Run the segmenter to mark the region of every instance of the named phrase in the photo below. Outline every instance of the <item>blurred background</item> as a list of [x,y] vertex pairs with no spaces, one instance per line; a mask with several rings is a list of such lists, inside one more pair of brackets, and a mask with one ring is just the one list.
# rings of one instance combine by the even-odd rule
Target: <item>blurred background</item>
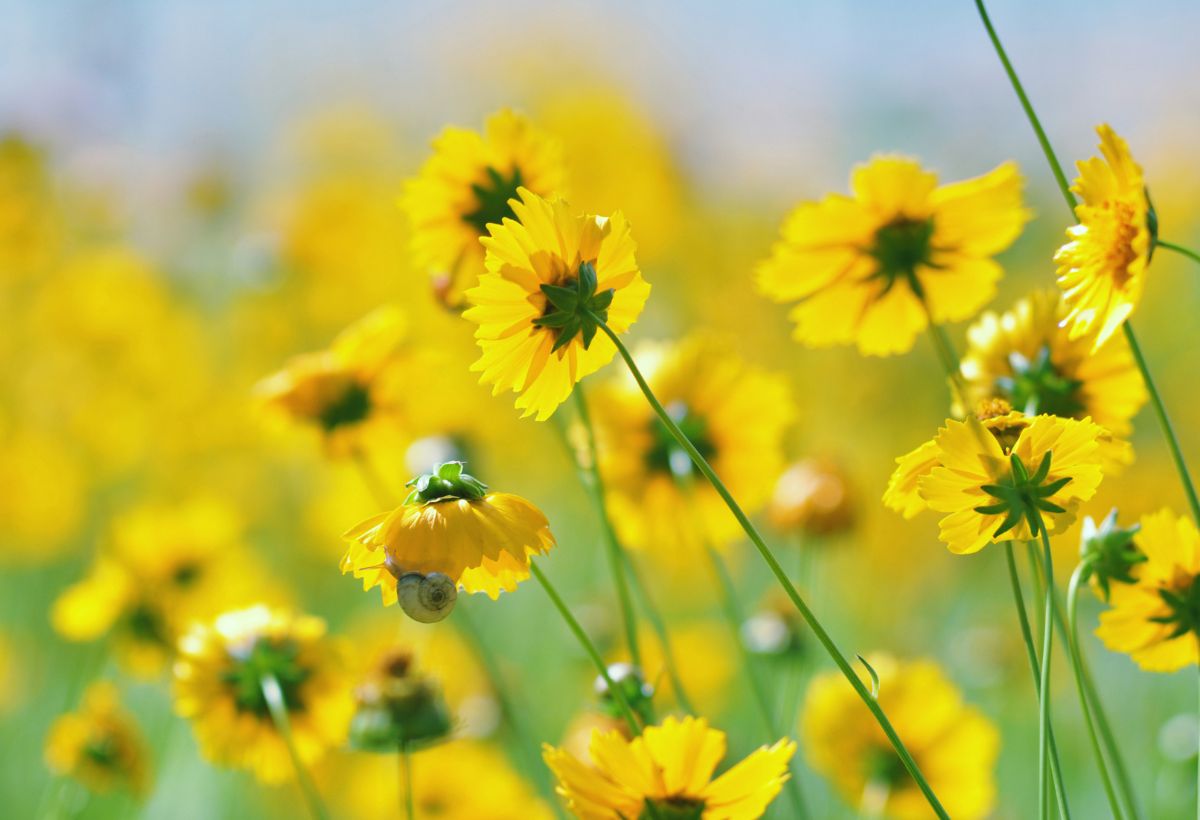
[[[613,647],[620,639],[592,513],[550,425],[519,420],[507,395],[495,400],[465,372],[475,353],[468,325],[441,311],[408,255],[408,226],[394,201],[444,124],[478,129],[489,112],[510,105],[563,141],[571,202],[586,211],[629,215],[652,296],[631,338],[666,341],[700,329],[726,334],[744,357],[787,376],[799,413],[787,436],[788,460],[815,456],[838,464],[854,494],[855,527],[815,543],[815,607],[846,651],[932,658],[1002,730],[997,817],[1028,817],[1035,788],[1036,714],[999,550],[955,558],[939,544],[932,516],[905,523],[878,503],[896,457],[931,437],[947,413],[947,388],[925,338],[905,357],[863,359],[852,350],[810,351],[792,343],[785,310],[756,294],[751,279],[792,203],[845,189],[852,166],[880,150],[914,154],[948,181],[982,173],[1011,158],[1022,165],[1035,218],[1007,253],[996,311],[1054,280],[1051,260],[1069,217],[970,3],[461,2],[0,2],[0,629],[0,792],[7,817],[34,817],[55,787],[40,754],[51,720],[77,703],[86,671],[115,681],[151,744],[154,785],[141,805],[118,793],[67,802],[84,817],[292,817],[300,808],[294,793],[203,763],[186,723],[171,717],[165,666],[134,670],[99,642],[67,641],[50,626],[53,601],[85,574],[121,516],[143,504],[217,504],[265,596],[318,615],[359,648],[402,618],[337,571],[342,532],[377,506],[350,466],[327,459],[315,438],[265,422],[251,399],[253,385],[295,354],[324,347],[341,328],[386,301],[408,311],[415,340],[462,363],[424,386],[472,435],[474,468],[492,485],[530,497],[547,512],[562,546],[546,564],[593,631]],[[1200,241],[1200,93],[1196,3],[995,2],[992,17],[1063,161],[1093,154],[1096,123],[1111,122],[1144,166],[1164,237],[1189,245]],[[1144,805],[1155,818],[1192,816],[1197,731],[1194,674],[1149,675],[1089,637],[1085,642]],[[591,667],[534,588],[476,607],[510,681],[520,682],[538,738],[557,743],[590,698]],[[1158,259],[1135,324],[1188,456],[1200,461],[1200,389],[1195,382],[1197,271],[1175,256]],[[738,754],[763,742],[705,576],[662,583],[663,608],[690,638],[683,663]],[[1104,485],[1088,511],[1099,519],[1115,504],[1126,519],[1184,501],[1154,420],[1146,410],[1135,421],[1136,464]],[[1055,664],[1056,722],[1077,817],[1105,816],[1066,664]],[[348,787],[338,817],[391,816],[393,785]],[[769,598],[765,568],[740,544],[731,556],[743,602]],[[855,816],[809,771],[801,776],[822,817]],[[357,756],[331,758],[318,778],[340,793]],[[1075,531],[1058,539],[1060,582],[1075,564]],[[828,666],[814,648],[792,685]],[[1081,620],[1094,625],[1098,604],[1085,597]],[[390,476],[397,484],[411,472],[399,457]],[[950,329],[961,349],[965,325]]]

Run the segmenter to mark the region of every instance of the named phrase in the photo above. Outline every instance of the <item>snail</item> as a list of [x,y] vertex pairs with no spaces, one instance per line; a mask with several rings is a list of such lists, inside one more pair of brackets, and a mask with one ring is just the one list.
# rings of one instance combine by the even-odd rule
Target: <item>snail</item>
[[407,615],[418,622],[429,623],[440,621],[447,617],[455,606],[457,595],[456,583],[444,573],[434,572],[427,575],[415,572],[405,572],[397,579],[397,593],[400,606]]

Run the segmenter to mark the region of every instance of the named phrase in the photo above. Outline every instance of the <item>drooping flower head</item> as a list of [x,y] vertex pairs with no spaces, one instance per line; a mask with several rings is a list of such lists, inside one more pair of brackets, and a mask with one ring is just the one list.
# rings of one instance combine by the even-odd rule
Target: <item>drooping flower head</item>
[[406,318],[398,308],[389,306],[378,309],[344,330],[327,350],[299,355],[292,359],[283,370],[261,381],[255,390],[266,405],[279,410],[296,421],[314,426],[320,431],[332,453],[343,454],[356,447],[366,427],[373,422],[390,419],[394,415],[401,348],[406,332]]
[[1027,417],[1017,412],[1006,412],[982,419],[972,416],[963,422],[949,419],[933,440],[899,458],[883,500],[887,506],[909,518],[927,508],[942,513],[939,537],[953,553],[966,554],[977,552],[990,542],[1004,540],[1032,540],[1039,536],[1038,520],[1044,521],[1048,535],[1063,531],[1074,522],[1079,505],[1093,496],[1102,478],[1098,441],[1107,433],[1089,419],[1076,420],[1047,415]]
[[788,764],[796,749],[795,743],[786,739],[759,749],[714,780],[712,775],[726,752],[725,733],[710,727],[705,719],[690,717],[667,717],[661,725],[647,727],[641,736],[629,740],[619,731],[593,732],[589,749],[590,762],[584,762],[566,750],[545,745],[543,756],[559,781],[558,792],[567,800],[570,811],[584,820],[610,820],[657,817],[667,820],[748,820],[760,817],[788,779]]
[[547,552],[556,544],[545,515],[527,500],[513,494],[489,492],[485,484],[463,471],[463,462],[446,462],[409,483],[413,490],[399,508],[362,521],[344,535],[351,543],[341,562],[341,571],[363,579],[364,590],[379,586],[385,606],[400,602],[406,613],[418,620],[433,621],[446,617],[452,608],[459,587],[470,593],[483,592],[494,600],[502,590],[514,591],[519,581],[529,577],[530,556]]
[[515,406],[540,421],[549,418],[578,381],[609,362],[617,350],[610,339],[597,330],[602,321],[615,333],[623,333],[638,319],[651,288],[641,276],[628,223],[619,211],[610,217],[573,214],[565,200],[547,200],[524,188],[510,204],[515,217],[489,227],[490,236],[484,238],[487,271],[467,296],[472,306],[463,315],[478,325],[475,335],[483,354],[471,369],[481,372],[481,382],[493,385],[493,395],[509,389],[519,394]]
[[434,152],[415,178],[407,184],[401,204],[412,222],[412,247],[417,263],[433,277],[435,292],[445,306],[457,309],[465,306],[464,293],[475,284],[484,269],[484,254],[478,239],[488,234],[487,226],[514,216],[510,202],[522,187],[544,197],[560,190],[563,174],[560,144],[534,127],[527,118],[504,109],[487,118],[483,134],[462,128],[446,128],[433,142]]
[[960,367],[969,408],[991,399],[1001,399],[1030,416],[1042,413],[1077,419],[1090,418],[1113,435],[1101,440],[1101,451],[1109,468],[1127,465],[1132,459],[1132,449],[1124,438],[1132,432],[1131,421],[1148,397],[1126,341],[1117,337],[1096,348],[1090,335],[1073,337],[1062,323],[1068,310],[1056,291],[1037,291],[1003,314],[985,313],[967,330],[968,346]]
[[1093,157],[1077,163],[1080,174],[1071,189],[1082,199],[1075,210],[1079,224],[1067,229],[1068,241],[1056,254],[1058,280],[1068,312],[1064,320],[1072,340],[1093,333],[1095,348],[1105,343],[1131,314],[1140,299],[1156,233],[1156,220],[1146,190],[1142,169],[1134,160],[1126,142],[1107,125],[1097,127],[1102,157]]
[[[995,767],[1001,738],[994,724],[980,711],[964,702],[962,695],[937,664],[922,660],[904,662],[887,655],[872,654],[868,661],[879,677],[878,700],[949,815],[958,818],[983,818],[990,814],[996,799]],[[863,808],[864,815],[919,820],[929,817],[929,805],[877,723],[864,711],[857,695],[839,673],[822,673],[811,682],[801,716],[802,739],[812,767],[828,779],[850,805]]]
[[1015,241],[1029,215],[1021,200],[1022,181],[1015,164],[1007,163],[980,177],[938,187],[937,176],[908,157],[878,156],[855,169],[851,180],[852,196],[833,194],[818,202],[803,202],[788,216],[771,257],[759,266],[757,278],[761,291],[776,302],[797,302],[789,315],[796,323],[794,338],[812,348],[854,343],[864,355],[887,355],[906,352],[931,319],[937,323],[967,319],[992,297],[1002,270],[991,258]]
[[218,764],[252,771],[264,783],[284,782],[294,771],[287,747],[272,718],[263,680],[273,678],[287,711],[296,750],[306,766],[344,741],[354,705],[340,647],[326,635],[325,622],[318,618],[258,606],[221,615],[210,623],[198,623],[181,640],[174,668],[175,713],[192,721],[199,747],[206,758]]
[[[669,414],[719,474],[749,513],[759,511],[768,499],[784,463],[783,436],[796,411],[784,378],[747,363],[726,340],[696,335],[677,344],[639,346],[635,354],[645,378]],[[714,489],[697,475],[690,459],[651,410],[633,378],[623,373],[591,393],[601,470],[605,478],[613,520],[623,541],[632,548],[646,550],[673,567],[693,567],[706,542],[723,549],[741,536],[742,530]]]
[[51,726],[45,745],[45,757],[47,764],[55,773],[76,779],[93,792],[105,793],[121,787],[139,796],[145,793],[150,779],[148,755],[144,739],[133,719],[120,705],[116,686],[106,681],[92,684],[85,693],[82,706],[78,711],[59,716]]
[[1141,527],[1135,538],[1136,547],[1146,559],[1133,567],[1134,583],[1112,583],[1110,587],[1110,609],[1101,613],[1097,635],[1110,650],[1128,653],[1141,668],[1148,671],[1169,672],[1200,662],[1200,533],[1190,519],[1165,509],[1141,519]]
[[1114,508],[1098,525],[1090,516],[1083,519],[1081,531],[1080,561],[1083,580],[1091,582],[1092,586],[1105,601],[1110,601],[1112,584],[1134,584],[1137,566],[1146,561],[1146,556],[1134,541],[1140,530],[1140,524],[1135,524],[1131,527],[1121,527],[1118,523],[1118,510]]

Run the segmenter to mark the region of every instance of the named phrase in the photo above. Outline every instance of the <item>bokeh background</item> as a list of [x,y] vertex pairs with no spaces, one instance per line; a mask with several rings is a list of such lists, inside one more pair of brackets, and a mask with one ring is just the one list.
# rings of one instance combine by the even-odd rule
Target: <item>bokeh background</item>
[[[846,650],[934,658],[1003,731],[998,817],[1026,817],[1034,801],[1035,705],[998,549],[959,559],[939,545],[932,517],[904,523],[878,503],[895,457],[930,437],[946,413],[947,391],[927,342],[901,358],[863,359],[851,350],[806,351],[790,341],[784,310],[755,293],[751,277],[791,203],[845,188],[851,166],[879,150],[913,153],[950,180],[978,174],[1009,158],[1021,162],[1035,219],[1007,254],[996,310],[1052,280],[1051,258],[1068,217],[970,3],[460,2],[7,2],[0,3],[0,231],[0,308],[0,796],[6,817],[34,817],[50,786],[40,748],[52,718],[76,703],[81,668],[115,680],[154,748],[155,787],[141,808],[120,795],[94,798],[84,817],[294,817],[296,795],[203,763],[186,724],[172,716],[164,677],[138,678],[90,644],[66,642],[50,628],[51,602],[84,574],[115,517],[141,503],[208,499],[229,508],[271,594],[322,617],[361,646],[402,617],[337,573],[341,532],[375,507],[351,468],[326,460],[313,438],[267,425],[251,400],[252,385],[293,354],[323,346],[339,329],[384,301],[409,310],[417,338],[467,366],[474,356],[468,326],[439,311],[407,252],[407,226],[394,200],[445,123],[475,128],[501,106],[519,108],[564,142],[573,204],[601,214],[619,207],[630,217],[653,294],[633,339],[673,339],[698,328],[726,333],[744,357],[786,374],[799,407],[787,454],[835,459],[856,489],[857,527],[817,545],[816,609]],[[1096,122],[1112,122],[1144,165],[1164,235],[1187,245],[1200,240],[1200,86],[1195,3],[997,2],[992,15],[1062,157],[1092,154]],[[426,389],[468,421],[479,473],[545,508],[562,543],[547,568],[610,646],[619,641],[593,516],[551,428],[516,418],[511,402],[452,372]],[[1192,816],[1196,741],[1194,674],[1148,675],[1088,637],[1090,655],[1141,796],[1155,818]],[[556,742],[589,698],[591,669],[536,589],[526,588],[486,608],[485,632],[530,703],[538,737]],[[1179,257],[1158,258],[1136,324],[1187,454],[1200,459],[1195,333],[1200,276]],[[685,672],[708,688],[711,715],[741,753],[762,742],[706,577],[666,584],[661,595],[672,620],[692,632]],[[1184,503],[1153,418],[1145,410],[1136,420],[1137,463],[1103,488],[1088,510],[1098,517],[1117,504],[1125,518]],[[1077,816],[1105,816],[1065,663],[1056,666],[1056,725]],[[744,602],[758,601],[770,587],[762,566],[741,546],[732,559]],[[338,816],[386,816],[393,803],[347,798]],[[854,816],[809,772],[804,785],[829,808],[817,816]],[[346,795],[344,770],[358,765],[349,754],[329,762],[320,779]],[[1077,534],[1059,539],[1059,579],[1074,565]],[[1094,624],[1097,604],[1085,598],[1082,621]],[[814,649],[811,669],[828,666]]]

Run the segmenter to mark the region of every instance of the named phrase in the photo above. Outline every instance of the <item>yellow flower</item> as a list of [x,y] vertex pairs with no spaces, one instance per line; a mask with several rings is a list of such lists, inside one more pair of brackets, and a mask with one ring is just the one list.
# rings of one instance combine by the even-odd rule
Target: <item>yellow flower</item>
[[447,462],[408,484],[415,489],[400,507],[362,521],[344,535],[352,543],[341,562],[341,571],[363,579],[364,591],[379,585],[385,606],[400,602],[405,612],[417,620],[432,621],[446,617],[452,609],[458,587],[470,593],[481,592],[496,600],[501,590],[514,591],[519,581],[529,577],[530,556],[547,552],[556,544],[545,515],[527,500],[513,494],[488,492],[484,484],[463,471],[462,462]]
[[1001,315],[987,311],[968,331],[968,347],[961,366],[968,406],[973,407],[984,401],[1000,398],[1029,415],[1044,413],[1077,419],[1090,418],[1113,435],[1101,441],[1101,449],[1108,466],[1122,466],[1132,462],[1132,447],[1124,440],[1132,431],[1131,421],[1148,397],[1126,341],[1118,337],[1094,348],[1091,336],[1073,337],[1062,323],[1068,311],[1057,293],[1041,290],[1018,302],[1011,310]]
[[465,292],[474,285],[484,269],[484,254],[478,240],[487,235],[488,226],[515,216],[510,202],[522,187],[544,197],[558,191],[563,181],[561,150],[557,142],[534,127],[525,117],[504,109],[488,117],[483,134],[460,128],[446,128],[433,142],[434,153],[407,186],[401,204],[411,220],[413,232],[412,245],[415,260],[433,276],[437,294],[448,307],[463,307]]
[[210,623],[198,623],[181,639],[174,669],[175,713],[191,720],[203,755],[215,763],[253,771],[262,782],[279,783],[292,776],[293,768],[286,745],[270,715],[262,684],[263,676],[270,675],[278,682],[288,714],[297,753],[307,766],[319,758],[327,748],[338,746],[344,739],[353,710],[353,701],[340,648],[327,637],[325,623],[316,617],[294,614],[261,606],[225,613]]
[[399,309],[391,306],[378,309],[343,331],[327,350],[297,356],[281,371],[260,382],[256,390],[267,406],[275,408],[296,420],[316,426],[324,435],[331,452],[342,455],[359,445],[365,429],[370,423],[389,417],[396,394],[397,363],[406,328],[405,318]]
[[262,595],[265,573],[241,543],[241,524],[228,504],[209,498],[193,498],[177,505],[145,504],[133,508],[114,520],[109,536],[88,575],[61,593],[50,612],[53,626],[63,637],[75,641],[92,641],[110,634],[120,661],[135,674],[148,677],[159,674],[174,652],[177,639],[192,619],[211,617],[231,606],[245,604]]
[[861,354],[888,355],[908,351],[927,324],[967,319],[992,297],[1003,270],[990,258],[1011,245],[1030,216],[1021,201],[1022,180],[1014,163],[1005,163],[983,176],[938,187],[936,174],[923,169],[915,160],[896,156],[878,156],[855,169],[851,182],[853,197],[835,194],[821,201],[803,203],[790,214],[770,258],[759,266],[757,277],[761,291],[776,302],[798,302],[789,315],[796,322],[795,339],[813,348],[856,342]]
[[1072,189],[1082,200],[1075,210],[1079,224],[1067,230],[1069,241],[1056,252],[1058,280],[1068,311],[1065,321],[1069,326],[1072,340],[1094,332],[1094,346],[1099,347],[1117,330],[1133,311],[1140,299],[1154,239],[1152,226],[1153,216],[1145,186],[1142,169],[1133,159],[1126,142],[1107,125],[1097,127],[1103,159],[1095,157],[1077,163],[1080,174]]
[[510,205],[516,218],[488,228],[492,236],[484,238],[487,271],[467,296],[472,305],[463,315],[478,325],[475,335],[483,354],[471,369],[481,372],[481,382],[493,385],[493,395],[509,389],[520,394],[515,406],[540,421],[547,419],[581,379],[609,362],[617,350],[610,339],[597,331],[596,319],[606,322],[615,333],[623,333],[638,319],[651,287],[643,280],[635,258],[635,246],[625,217],[618,212],[609,217],[574,215],[562,199],[548,201],[523,187]]
[[85,694],[80,711],[59,716],[52,725],[46,740],[44,753],[47,764],[55,773],[75,778],[93,792],[105,793],[122,787],[137,795],[144,794],[149,783],[149,762],[144,740],[132,718],[120,705],[116,687],[107,681],[91,684]]
[[943,513],[939,536],[952,552],[966,554],[977,552],[990,542],[1004,540],[1031,540],[1038,537],[1032,523],[1040,514],[1050,535],[1062,531],[1074,522],[1079,505],[1093,496],[1103,477],[1098,442],[1107,432],[1089,419],[1075,420],[1046,415],[1027,417],[1013,411],[981,421],[973,415],[965,421],[948,420],[934,440],[897,459],[898,464],[883,500],[888,507],[909,517],[926,508]]
[[1129,653],[1140,667],[1148,671],[1171,672],[1200,661],[1200,557],[1200,534],[1191,520],[1165,509],[1141,519],[1141,528],[1133,542],[1147,559],[1134,567],[1135,584],[1113,583],[1109,587],[1111,608],[1100,614],[1100,625],[1096,633],[1109,649]]
[[[697,335],[676,345],[648,345],[637,350],[638,365],[657,397],[750,514],[766,504],[783,464],[783,434],[796,413],[784,378],[746,363],[721,340]],[[633,379],[624,374],[593,392],[592,401],[602,473],[605,478],[613,520],[623,541],[633,548],[647,550],[675,567],[694,566],[705,541],[723,549],[742,535],[741,529],[718,494],[693,471],[692,463],[652,412]]]
[[797,530],[819,536],[835,534],[854,526],[855,511],[853,493],[845,474],[835,463],[824,459],[808,458],[795,463],[782,473],[775,485],[768,511],[772,525],[781,530]]
[[585,820],[613,820],[650,817],[646,807],[652,806],[662,816],[695,818],[701,820],[750,820],[761,817],[788,777],[788,764],[795,751],[795,743],[786,739],[759,749],[714,780],[712,775],[726,752],[726,734],[710,727],[705,719],[690,717],[668,717],[661,725],[647,727],[642,736],[629,740],[619,731],[593,732],[589,749],[590,763],[585,763],[566,750],[545,745],[543,755],[559,782],[558,792],[565,797],[572,812]]
[[0,287],[45,270],[61,249],[63,234],[63,216],[55,206],[50,178],[42,152],[17,134],[0,135]]
[[87,480],[79,454],[61,437],[36,429],[4,430],[0,421],[0,485],[6,489],[0,496],[0,518],[4,523],[4,538],[0,540],[0,559],[7,563],[41,563],[57,558],[70,548],[71,538],[77,531],[85,513],[87,497]]
[[[995,804],[996,788],[994,773],[1000,738],[995,725],[977,709],[964,703],[962,695],[935,662],[920,660],[903,663],[887,655],[873,654],[868,660],[879,676],[878,700],[950,816],[967,820],[988,816]],[[929,806],[877,723],[861,707],[860,699],[838,672],[821,674],[810,683],[801,718],[802,737],[812,768],[827,778],[850,805],[861,808],[865,815],[920,820],[930,816]]]

